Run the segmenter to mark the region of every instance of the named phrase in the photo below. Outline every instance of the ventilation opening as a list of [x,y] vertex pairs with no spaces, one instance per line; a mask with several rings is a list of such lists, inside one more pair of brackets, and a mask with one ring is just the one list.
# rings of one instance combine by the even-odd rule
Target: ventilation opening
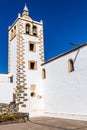
[[30,96],[33,97],[35,97],[35,92],[31,92]]

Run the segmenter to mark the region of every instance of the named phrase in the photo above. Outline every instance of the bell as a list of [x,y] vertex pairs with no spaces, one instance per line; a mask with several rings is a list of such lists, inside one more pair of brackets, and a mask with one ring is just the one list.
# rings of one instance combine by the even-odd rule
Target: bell
[[34,28],[33,33],[36,33],[36,29],[35,30]]

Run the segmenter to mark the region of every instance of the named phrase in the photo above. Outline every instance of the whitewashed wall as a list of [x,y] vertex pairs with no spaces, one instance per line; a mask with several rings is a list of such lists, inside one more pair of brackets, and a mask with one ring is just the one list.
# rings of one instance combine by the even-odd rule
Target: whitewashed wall
[[8,79],[9,75],[7,74],[0,74],[0,103],[9,103],[13,101],[13,83],[12,85],[9,81],[9,77]]
[[45,112],[52,113],[57,114],[55,113],[68,114],[85,115],[87,115],[87,46],[83,47],[82,47],[79,52],[74,65],[75,71],[71,72],[70,74],[68,71],[68,60],[70,59],[74,59],[77,53],[77,51],[75,51],[64,56],[53,61],[48,63],[44,65],[41,67],[46,69],[46,78],[44,81],[43,79],[44,97],[44,106]]
[[10,80],[8,77],[10,76],[7,74],[0,74],[0,83],[4,83],[2,82],[6,83],[11,81]]
[[9,49],[10,53],[9,51],[10,63],[9,61],[10,74],[13,75],[13,82],[16,88],[16,80],[17,66],[17,62],[16,64],[17,60],[17,38],[16,37],[11,41],[9,41]]

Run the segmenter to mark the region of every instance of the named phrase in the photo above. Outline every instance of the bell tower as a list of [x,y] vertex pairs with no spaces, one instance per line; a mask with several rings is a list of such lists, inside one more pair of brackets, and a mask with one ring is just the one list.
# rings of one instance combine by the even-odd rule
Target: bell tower
[[35,21],[30,17],[28,8],[25,3],[22,15],[19,13],[17,18],[13,24],[9,27],[9,49],[8,54],[9,52],[8,62],[9,70],[8,70],[13,76],[13,82],[15,85],[15,94],[16,98],[15,100],[18,105],[19,111],[23,112],[24,111],[32,113],[40,111],[43,109],[43,101],[42,94],[43,96],[42,81],[42,74],[41,65],[44,61],[44,47],[43,28],[43,24],[42,20],[39,22]]

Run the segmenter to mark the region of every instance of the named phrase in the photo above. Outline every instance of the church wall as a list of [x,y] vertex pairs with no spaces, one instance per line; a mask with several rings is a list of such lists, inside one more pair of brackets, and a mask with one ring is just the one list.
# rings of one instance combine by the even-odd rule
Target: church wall
[[[46,64],[41,67],[46,69],[46,79],[43,80],[44,96],[43,94],[44,102],[44,106],[45,112],[49,113],[50,114],[68,114],[83,115],[87,115],[87,68],[87,46],[83,47],[79,50],[79,53],[78,50],[77,50],[73,52],[61,57]],[[70,72],[68,72],[68,60],[71,59],[75,60],[75,56],[76,58],[74,65],[74,71]],[[76,56],[77,54],[77,58]]]
[[9,83],[0,83],[0,103],[9,103],[13,101],[13,85]]
[[8,74],[0,74],[0,83],[4,83],[2,82],[6,83],[9,82]]
[[14,87],[12,83],[11,84],[8,77],[10,76],[6,74],[0,74],[0,103],[9,103],[13,101],[13,87]]
[[17,38],[16,37],[11,41],[9,41],[9,71],[12,76],[13,74],[13,82],[16,88],[16,80],[17,66],[17,62],[16,64],[17,60]]

